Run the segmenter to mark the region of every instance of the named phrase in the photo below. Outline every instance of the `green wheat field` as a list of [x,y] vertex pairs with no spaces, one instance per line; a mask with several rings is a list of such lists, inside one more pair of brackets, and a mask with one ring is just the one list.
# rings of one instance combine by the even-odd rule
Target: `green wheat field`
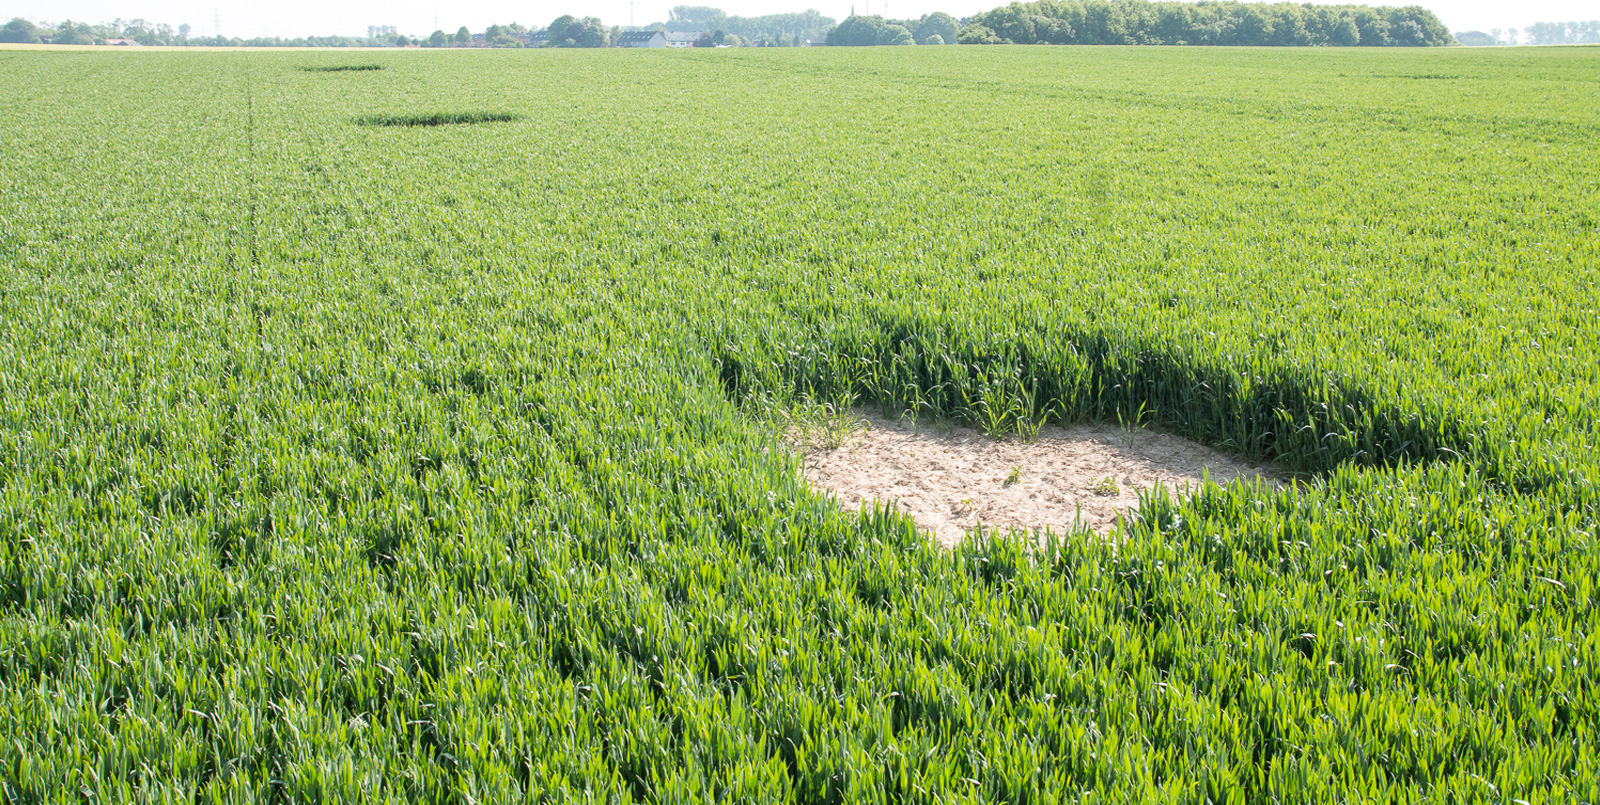
[[[1600,48],[1410,50],[952,47],[642,52],[0,52],[0,802],[1433,802],[1600,802]],[[945,551],[890,507],[857,515],[806,484],[782,438],[787,412],[850,402],[1017,437],[1044,422],[1142,422],[1272,466],[1295,483],[1153,493],[1117,535],[981,533]]]

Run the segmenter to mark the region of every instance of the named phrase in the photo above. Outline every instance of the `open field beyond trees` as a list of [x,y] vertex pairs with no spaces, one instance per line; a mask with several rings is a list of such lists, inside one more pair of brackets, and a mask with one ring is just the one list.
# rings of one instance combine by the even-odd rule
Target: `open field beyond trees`
[[[1047,802],[1600,801],[1600,429],[1600,49],[1432,51],[955,47],[856,50],[172,53],[0,51],[0,802],[504,802],[518,801]],[[888,507],[859,516],[807,486],[782,438],[786,412],[856,403],[1011,435],[1051,422],[1143,423],[1270,466],[1295,482],[1153,496],[1120,534],[977,534],[945,550]]]

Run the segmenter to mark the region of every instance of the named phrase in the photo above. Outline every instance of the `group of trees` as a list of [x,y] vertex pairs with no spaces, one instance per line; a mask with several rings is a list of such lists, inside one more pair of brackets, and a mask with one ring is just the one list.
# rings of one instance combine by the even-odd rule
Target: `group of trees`
[[[1453,34],[1459,44],[1470,47],[1511,44],[1500,39],[1500,29],[1495,29],[1493,34],[1480,31],[1458,31]],[[1516,29],[1512,29],[1512,36],[1516,36]]]
[[464,25],[452,35],[438,29],[428,37],[417,40],[416,44],[425,47],[466,47],[521,48],[530,47],[599,48],[613,45],[621,29],[606,27],[599,18],[562,15],[554,20],[546,28],[535,31],[515,22],[506,25],[494,24],[487,27],[482,33],[474,34]]
[[0,43],[39,43],[41,38],[34,24],[21,18],[14,18],[0,29]]
[[426,47],[606,47],[616,45],[624,30],[658,30],[666,32],[699,33],[694,46],[709,47],[722,45],[785,46],[798,45],[810,40],[821,41],[835,25],[835,21],[812,9],[804,12],[750,17],[729,16],[716,7],[680,5],[671,9],[668,20],[639,28],[606,27],[599,18],[563,15],[541,31],[531,31],[516,24],[490,26],[483,34],[473,35],[463,27],[453,37],[440,30],[421,42]]
[[[1552,22],[1537,22],[1521,32],[1516,28],[1505,29],[1493,28],[1489,32],[1477,31],[1456,32],[1455,39],[1464,46],[1513,46],[1521,44],[1546,45],[1600,44],[1600,20],[1558,23]],[[1526,43],[1520,39],[1525,33]]]
[[783,45],[798,44],[797,36],[815,26],[823,33],[834,21],[809,10],[804,14],[773,15],[762,18],[728,17],[716,8],[680,6],[675,8],[668,23],[658,23],[639,29],[608,28],[599,18],[562,15],[544,29],[532,31],[515,23],[508,25],[492,25],[481,34],[473,35],[464,27],[451,36],[440,30],[419,43],[426,47],[573,47],[598,48],[616,46],[624,30],[654,30],[699,33],[694,46],[704,47],[750,44]]
[[802,12],[751,17],[729,16],[718,8],[706,6],[678,6],[671,9],[668,20],[639,28],[607,27],[599,18],[562,15],[545,28],[535,31],[515,23],[489,26],[483,33],[473,34],[464,26],[453,34],[438,29],[430,36],[416,41],[422,47],[578,47],[597,48],[615,46],[624,30],[659,30],[665,32],[698,33],[694,46],[707,47],[723,45],[788,46],[801,44],[808,40],[821,41],[836,22],[814,10]]
[[562,15],[553,21],[545,30],[546,40],[541,43],[535,42],[531,44],[549,47],[572,48],[602,48],[613,44],[616,38],[612,31],[606,28],[598,17],[577,18],[571,15]]
[[519,48],[527,45],[532,31],[514,21],[508,25],[493,24],[487,27],[481,34],[475,36],[463,25],[449,42],[442,42],[443,31],[437,30],[425,42],[426,46],[432,47],[453,46],[465,47],[469,46],[511,48]]
[[1150,2],[1146,0],[1039,0],[1027,3],[1013,3],[973,17],[958,35],[960,44],[1090,44],[1314,46],[1439,46],[1453,43],[1451,35],[1433,13],[1418,6],[1378,7],[1359,5],[1319,6],[1290,3],[1188,2]]
[[1561,22],[1542,22],[1533,24],[1524,30],[1529,44],[1537,45],[1586,44],[1600,44],[1600,20]]
[[825,43],[830,46],[927,45],[956,44],[958,30],[957,21],[947,13],[937,12],[923,16],[917,20],[889,20],[879,16],[851,16],[827,33]]
[[806,40],[821,42],[835,25],[835,20],[811,9],[798,13],[785,13],[751,17],[730,16],[716,7],[680,5],[672,8],[666,21],[653,24],[644,28],[675,32],[720,31],[726,36],[736,37],[739,42],[759,46],[786,46],[803,44]]

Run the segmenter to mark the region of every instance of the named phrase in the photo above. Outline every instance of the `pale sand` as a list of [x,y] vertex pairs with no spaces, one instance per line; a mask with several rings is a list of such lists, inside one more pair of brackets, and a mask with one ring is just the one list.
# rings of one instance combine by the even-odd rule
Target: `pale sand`
[[[1283,485],[1282,477],[1181,437],[1142,429],[1130,434],[1115,426],[1087,425],[1043,428],[1035,441],[1024,443],[1013,436],[998,442],[974,430],[945,426],[936,430],[924,423],[918,432],[906,423],[858,411],[863,427],[837,449],[802,444],[805,474],[813,485],[832,493],[844,507],[855,510],[872,501],[891,501],[946,547],[953,546],[975,527],[1070,533],[1075,522],[1104,535],[1115,528],[1119,513],[1138,508],[1138,492],[1162,484],[1175,493],[1199,486],[1208,471],[1210,480],[1221,485],[1240,478],[1252,483],[1258,475],[1273,486]],[[1111,493],[1106,478],[1112,478],[1118,491]],[[1015,481],[1008,483],[1014,468],[1018,470]]]

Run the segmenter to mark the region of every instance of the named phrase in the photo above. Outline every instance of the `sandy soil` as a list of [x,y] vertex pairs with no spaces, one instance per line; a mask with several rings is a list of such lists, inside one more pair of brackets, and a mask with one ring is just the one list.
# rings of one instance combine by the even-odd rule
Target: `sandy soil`
[[1181,437],[1145,430],[1135,431],[1130,447],[1128,434],[1116,426],[1045,427],[1031,444],[1012,438],[997,442],[971,429],[946,427],[936,430],[924,424],[919,432],[906,424],[858,410],[863,427],[836,450],[813,444],[803,446],[805,474],[813,484],[834,494],[843,506],[856,510],[869,501],[891,501],[949,548],[975,526],[1067,532],[1076,521],[1101,534],[1110,534],[1121,512],[1138,507],[1138,491],[1161,483],[1176,491],[1199,485],[1208,471],[1211,481],[1224,484],[1236,478],[1254,479],[1258,475],[1277,486],[1283,478]]

